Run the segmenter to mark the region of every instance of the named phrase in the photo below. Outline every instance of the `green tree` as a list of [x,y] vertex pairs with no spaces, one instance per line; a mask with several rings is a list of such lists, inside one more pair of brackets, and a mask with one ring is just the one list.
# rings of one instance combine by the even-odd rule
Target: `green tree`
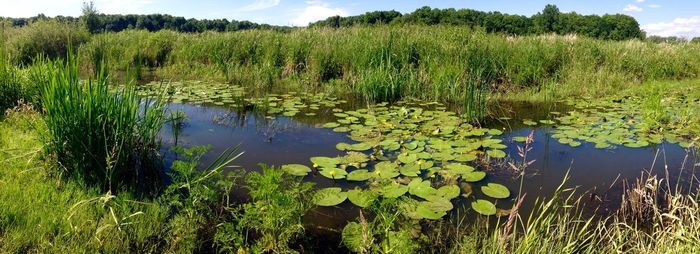
[[95,6],[93,1],[88,2],[83,3],[81,20],[83,24],[87,29],[90,33],[94,33],[98,32],[102,30],[102,26],[98,11]]
[[560,17],[561,13],[556,5],[548,4],[543,10],[543,11],[533,16],[534,23],[535,25],[534,29],[535,29],[537,33],[554,33],[558,32],[558,28],[560,24]]

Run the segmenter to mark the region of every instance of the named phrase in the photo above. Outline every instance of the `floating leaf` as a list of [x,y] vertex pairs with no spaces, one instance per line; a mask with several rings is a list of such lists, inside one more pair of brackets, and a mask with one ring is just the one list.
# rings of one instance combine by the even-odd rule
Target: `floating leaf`
[[334,187],[326,188],[318,190],[314,195],[312,200],[314,204],[321,206],[333,206],[338,205],[347,199],[347,194],[340,188]]
[[357,206],[364,208],[369,207],[377,198],[379,196],[375,193],[371,191],[367,190],[362,190],[355,189],[347,191],[347,196],[350,201]]
[[428,199],[432,196],[436,195],[437,194],[437,190],[432,187],[430,181],[424,181],[419,178],[416,178],[410,182],[408,186],[409,188],[409,193],[416,196],[420,197],[424,199]]
[[495,205],[489,201],[481,199],[474,201],[471,204],[472,209],[473,209],[480,214],[489,216],[491,215],[495,215],[497,210],[496,209]]
[[437,220],[441,218],[446,215],[446,212],[442,211],[436,211],[424,206],[419,205],[416,209],[416,214],[425,219],[433,220]]
[[383,186],[382,185],[381,192],[382,196],[386,198],[397,198],[404,195],[409,190],[408,186],[403,185],[393,182],[390,183]]
[[508,188],[500,184],[493,183],[489,183],[485,186],[482,186],[481,189],[484,194],[490,197],[500,199],[506,198],[510,196],[510,192],[509,192]]
[[337,168],[324,168],[318,172],[320,173],[320,174],[330,179],[344,179],[348,173],[345,170]]
[[495,158],[503,158],[507,156],[507,154],[501,150],[488,150],[487,153],[490,157]]
[[306,176],[312,170],[307,166],[299,164],[288,164],[281,166],[282,170],[283,170],[289,174],[297,176]]
[[480,181],[484,179],[486,175],[486,173],[482,171],[473,171],[465,174],[462,174],[462,178],[464,181],[471,182],[476,182]]
[[355,170],[351,172],[346,176],[346,180],[351,181],[365,181],[373,177],[375,175],[363,169],[361,170]]
[[454,198],[458,197],[460,193],[460,189],[457,185],[453,184],[451,185],[446,185],[441,187],[437,189],[436,195],[448,200],[454,199]]

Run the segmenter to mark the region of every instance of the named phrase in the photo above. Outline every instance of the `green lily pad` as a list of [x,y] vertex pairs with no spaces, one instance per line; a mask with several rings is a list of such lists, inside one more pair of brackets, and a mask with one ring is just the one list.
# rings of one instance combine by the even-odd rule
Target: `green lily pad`
[[369,207],[377,198],[379,196],[375,193],[371,191],[367,190],[362,190],[355,189],[347,191],[347,196],[350,201],[357,206],[364,208]]
[[437,220],[445,216],[447,212],[443,211],[438,211],[432,210],[428,207],[419,205],[416,209],[416,214],[421,217],[425,219],[433,220]]
[[482,186],[481,189],[484,194],[490,197],[500,199],[506,198],[510,196],[510,192],[509,192],[508,188],[500,184],[493,183],[489,183],[485,186]]
[[337,168],[324,168],[318,172],[326,178],[333,179],[344,179],[348,173],[345,170]]
[[474,201],[471,204],[472,209],[481,214],[486,216],[495,215],[497,211],[497,210],[494,204],[489,201],[481,199]]
[[424,199],[428,199],[432,196],[436,195],[437,194],[437,190],[432,187],[430,181],[424,181],[419,178],[416,178],[410,182],[408,186],[409,188],[409,193],[416,196],[420,197]]
[[389,183],[383,186],[382,187],[380,191],[383,197],[386,198],[397,198],[404,195],[409,190],[408,186],[399,184],[394,182]]
[[507,156],[507,155],[504,151],[500,150],[488,150],[486,153],[492,158],[503,158]]
[[312,199],[313,203],[319,206],[334,206],[340,204],[347,199],[347,193],[342,192],[342,188],[332,187],[330,188],[326,188],[318,190],[314,195]]
[[476,182],[480,181],[484,179],[486,175],[486,173],[482,171],[473,171],[465,174],[462,174],[462,178],[464,181],[471,182]]
[[360,169],[362,170],[355,170],[351,172],[346,176],[346,180],[351,181],[365,181],[373,177],[374,175],[373,173],[369,172],[367,171],[369,170]]
[[307,166],[299,164],[288,164],[281,166],[282,170],[283,170],[289,174],[297,176],[306,176],[312,170]]
[[457,185],[453,184],[449,185],[446,185],[441,187],[437,189],[436,195],[448,200],[454,199],[460,195],[460,189]]

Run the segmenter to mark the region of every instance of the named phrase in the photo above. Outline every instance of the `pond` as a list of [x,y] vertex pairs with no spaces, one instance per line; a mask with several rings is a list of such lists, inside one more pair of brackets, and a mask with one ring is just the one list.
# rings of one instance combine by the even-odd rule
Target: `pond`
[[[326,204],[313,209],[305,219],[311,231],[318,233],[338,233],[346,223],[357,218],[363,199],[378,198],[363,191],[387,194],[387,187],[409,186],[398,195],[412,196],[416,200],[406,208],[419,218],[432,219],[457,216],[476,217],[477,213],[488,214],[508,212],[519,193],[526,193],[527,197],[519,211],[525,218],[534,207],[536,198],[550,198],[568,174],[567,187],[577,187],[589,213],[611,213],[620,205],[625,184],[630,184],[646,170],[684,186],[694,177],[699,157],[693,148],[679,140],[657,139],[638,133],[634,118],[614,116],[615,109],[586,111],[587,107],[570,104],[544,104],[497,102],[491,114],[495,116],[483,122],[481,128],[472,126],[441,104],[416,101],[399,103],[395,105],[380,104],[371,106],[352,100],[347,101],[323,94],[272,94],[264,99],[235,99],[242,95],[242,90],[226,88],[229,92],[192,96],[177,96],[184,91],[176,91],[168,110],[172,112],[183,112],[187,119],[177,133],[169,126],[161,131],[167,161],[172,161],[174,154],[167,149],[174,145],[188,146],[211,145],[211,150],[203,162],[210,161],[225,150],[239,145],[244,154],[233,163],[247,170],[259,170],[259,163],[277,166],[299,164],[305,181],[316,182],[316,188],[330,191],[316,203]],[[603,137],[597,134],[579,134],[600,128],[613,130]],[[593,125],[582,125],[581,119],[597,120],[603,113],[607,119]],[[234,193],[241,201],[246,199],[244,189]],[[357,189],[353,199],[346,200],[350,190]],[[478,200],[488,201],[484,208],[474,204]],[[469,149],[470,144],[458,141],[462,138],[478,145]],[[351,153],[354,157],[350,162],[344,162]],[[340,188],[341,194],[334,192],[334,187]],[[526,159],[518,154],[527,151]],[[523,162],[531,162],[529,166],[522,167]],[[531,134],[531,142],[523,142]],[[505,194],[498,187],[506,187]],[[580,118],[580,112],[589,112]],[[491,212],[492,204],[498,209]],[[366,169],[362,174],[352,174]]]

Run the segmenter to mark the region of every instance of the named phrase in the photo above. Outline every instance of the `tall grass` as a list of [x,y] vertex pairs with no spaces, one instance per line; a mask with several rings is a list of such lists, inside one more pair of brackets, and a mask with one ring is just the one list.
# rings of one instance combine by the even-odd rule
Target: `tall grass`
[[136,183],[152,186],[160,174],[158,164],[158,141],[157,134],[163,123],[163,106],[158,100],[150,101],[139,99],[132,88],[128,86],[114,93],[109,90],[106,76],[99,74],[96,80],[81,81],[79,77],[78,61],[74,58],[70,58],[66,61],[47,61],[43,74],[36,74],[41,81],[42,100],[48,132],[46,138],[48,151],[56,154],[58,162],[71,174],[84,179],[87,183],[99,185],[106,190],[115,190],[123,184],[130,186]]
[[21,28],[8,29],[7,39],[6,43],[8,46],[7,50],[11,53],[12,57],[14,63],[25,65],[32,64],[36,57],[40,55],[52,59],[65,58],[70,48],[77,48],[83,43],[89,40],[89,33],[77,23],[69,23],[52,20],[40,20]]
[[24,98],[23,85],[23,80],[19,69],[11,64],[5,50],[4,45],[2,42],[3,32],[0,30],[0,45],[0,56],[0,112],[3,112],[7,109],[12,107],[19,100]]
[[139,60],[144,66],[156,68],[156,73],[164,78],[216,80],[246,85],[252,89],[261,88],[282,89],[290,84],[300,85],[306,89],[330,89],[356,93],[370,101],[392,101],[409,97],[463,104],[468,115],[479,116],[487,94],[501,94],[524,90],[558,99],[567,96],[598,96],[650,80],[694,78],[700,74],[700,47],[696,44],[659,44],[635,40],[618,42],[593,39],[585,37],[548,35],[512,37],[462,27],[444,26],[406,26],[357,27],[336,29],[299,29],[288,32],[264,31],[257,30],[222,33],[183,34],[167,31],[156,32],[134,31],[102,34],[79,50],[89,52],[100,45],[94,41],[106,41],[106,57],[112,68],[126,69],[140,53],[146,60]]

